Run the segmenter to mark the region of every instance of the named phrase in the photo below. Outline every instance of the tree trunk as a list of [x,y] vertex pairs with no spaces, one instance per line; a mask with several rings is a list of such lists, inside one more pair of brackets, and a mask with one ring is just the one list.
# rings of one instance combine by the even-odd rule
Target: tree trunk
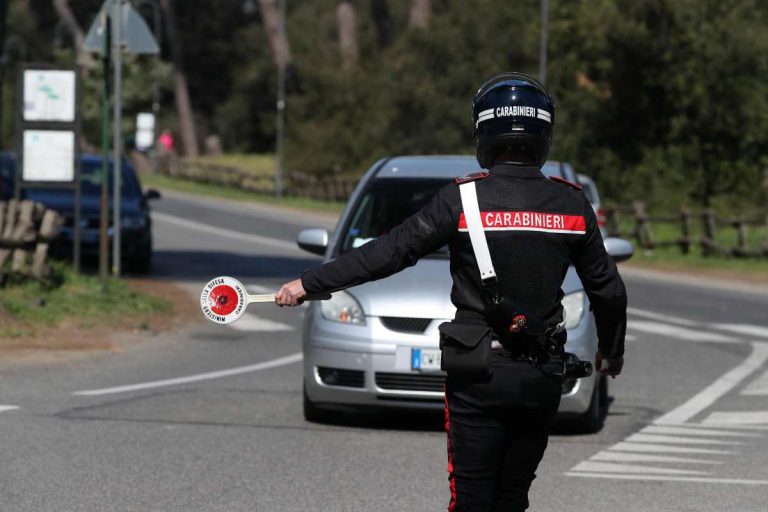
[[292,61],[289,44],[287,38],[282,36],[279,29],[279,17],[278,0],[259,0],[264,27],[267,35],[274,62],[277,67],[287,67]]
[[75,49],[77,57],[77,63],[83,67],[84,72],[87,72],[87,69],[92,62],[90,54],[83,49],[84,43],[85,35],[82,29],[78,23],[69,5],[69,0],[52,0],[53,6],[57,14],[62,21],[70,29],[75,45]]
[[190,157],[197,157],[199,153],[193,111],[191,104],[185,72],[183,66],[183,57],[181,41],[176,28],[176,20],[172,0],[160,0],[165,16],[167,28],[167,36],[171,49],[174,72],[174,91],[180,134],[185,156]]
[[282,66],[286,69],[286,90],[289,92],[300,92],[300,82],[298,72],[293,63],[287,33],[284,37],[280,32],[279,25],[279,9],[278,0],[259,0],[264,28],[266,32],[274,63],[278,68]]
[[431,13],[431,4],[430,0],[412,0],[409,18],[409,27],[414,28],[425,28],[428,24]]
[[339,44],[342,67],[345,70],[350,70],[356,67],[359,59],[359,50],[357,36],[357,17],[355,8],[349,0],[342,0],[338,5],[336,10],[339,38]]
[[392,41],[392,23],[387,0],[372,0],[371,9],[371,13],[376,33],[377,44],[381,47],[387,47]]

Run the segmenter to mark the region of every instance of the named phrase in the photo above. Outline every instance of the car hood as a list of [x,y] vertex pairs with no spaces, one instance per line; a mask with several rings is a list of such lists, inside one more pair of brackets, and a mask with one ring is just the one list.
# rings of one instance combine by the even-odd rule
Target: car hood
[[[358,300],[366,316],[379,316],[448,319],[454,318],[455,310],[450,298],[452,282],[448,260],[426,258],[419,261],[416,265],[390,277],[351,288],[347,291]],[[580,281],[572,266],[568,271],[562,287],[566,294],[583,289]]]

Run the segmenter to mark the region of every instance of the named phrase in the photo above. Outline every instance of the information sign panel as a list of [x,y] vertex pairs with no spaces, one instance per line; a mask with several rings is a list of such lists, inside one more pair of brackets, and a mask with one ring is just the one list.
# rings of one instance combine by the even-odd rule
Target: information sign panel
[[155,117],[153,113],[139,113],[137,116],[135,141],[137,149],[141,151],[151,148],[154,144],[154,139]]
[[23,84],[23,120],[30,122],[46,121],[57,122],[75,122],[76,90],[76,71],[69,70],[26,69],[24,73]]
[[51,182],[72,183],[75,178],[75,132],[70,130],[23,130],[23,159],[22,180],[26,182]]

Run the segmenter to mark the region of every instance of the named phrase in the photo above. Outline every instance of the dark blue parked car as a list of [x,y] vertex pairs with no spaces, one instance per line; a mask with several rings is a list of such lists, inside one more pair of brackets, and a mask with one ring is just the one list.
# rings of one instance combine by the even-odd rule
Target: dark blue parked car
[[[124,159],[122,163],[121,205],[122,261],[127,270],[135,272],[146,272],[150,269],[152,257],[152,243],[150,211],[148,201],[160,197],[159,191],[151,189],[144,193],[133,167]],[[102,162],[101,156],[84,154],[81,157],[81,249],[83,256],[98,256],[99,240],[100,205]],[[65,219],[60,238],[53,249],[54,253],[64,256],[71,256],[74,218],[74,194],[73,190],[50,188],[31,188],[24,190],[23,197],[41,203],[52,209],[59,211]],[[6,152],[0,155],[0,199],[13,196],[13,174],[15,167],[15,155]],[[113,190],[112,181],[112,162],[110,159],[109,170],[109,178],[110,210]],[[110,249],[113,231],[111,218],[109,225]]]

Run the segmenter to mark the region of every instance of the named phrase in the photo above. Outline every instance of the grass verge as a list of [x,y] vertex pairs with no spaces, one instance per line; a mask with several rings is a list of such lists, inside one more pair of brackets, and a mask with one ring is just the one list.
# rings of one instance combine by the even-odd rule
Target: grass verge
[[275,168],[275,156],[270,154],[241,154],[233,153],[216,156],[202,156],[188,160],[193,164],[195,163],[233,167],[246,171],[255,175],[273,175]]
[[28,338],[43,334],[56,335],[56,331],[90,329],[102,326],[119,327],[129,325],[135,328],[147,327],[151,316],[170,312],[172,304],[169,300],[135,289],[126,281],[111,279],[104,291],[97,276],[76,275],[69,266],[62,263],[55,263],[51,278],[44,281],[9,281],[0,295],[0,340]]
[[328,202],[311,199],[290,197],[278,198],[270,195],[262,194],[216,185],[208,184],[153,174],[143,174],[140,179],[145,187],[153,187],[188,193],[203,196],[260,203],[309,211],[333,213],[339,214],[345,205],[341,202]]

